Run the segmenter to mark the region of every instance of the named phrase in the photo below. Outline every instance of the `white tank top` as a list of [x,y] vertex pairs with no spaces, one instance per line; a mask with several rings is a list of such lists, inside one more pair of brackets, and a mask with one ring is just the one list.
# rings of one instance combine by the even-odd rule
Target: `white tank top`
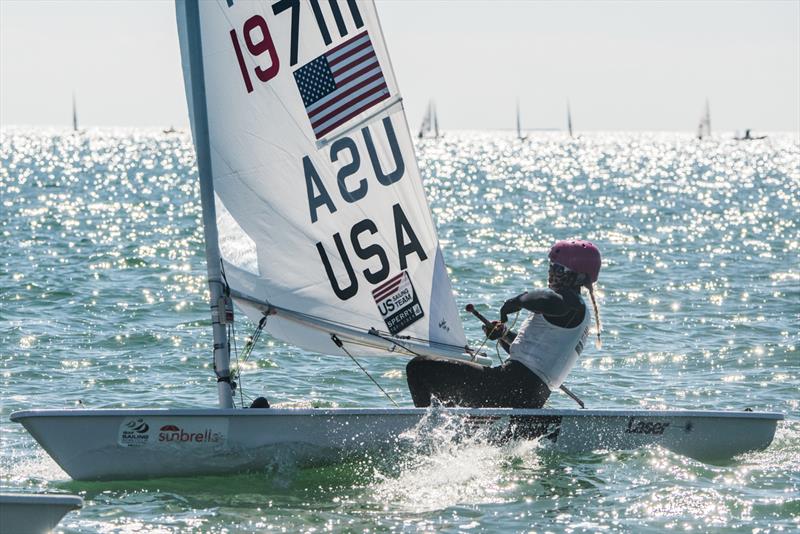
[[584,319],[579,325],[573,328],[565,328],[554,325],[547,321],[541,313],[530,313],[523,323],[516,337],[510,347],[510,359],[521,362],[543,380],[551,390],[557,390],[561,385],[575,364],[584,347],[585,342],[588,335],[591,316],[589,309],[585,307]]

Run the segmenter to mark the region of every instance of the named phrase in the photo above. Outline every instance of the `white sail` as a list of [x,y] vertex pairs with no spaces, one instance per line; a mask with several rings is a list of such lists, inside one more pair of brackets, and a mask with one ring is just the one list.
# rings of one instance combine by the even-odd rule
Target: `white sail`
[[437,140],[438,139],[440,135],[439,129],[438,116],[436,110],[435,103],[433,103],[433,126],[434,136]]
[[183,8],[177,8],[186,89],[194,134],[197,127],[192,105],[193,84],[204,84],[219,244],[226,278],[240,307],[254,320],[260,319],[267,302],[272,312],[266,327],[272,334],[298,346],[319,352],[341,353],[330,337],[338,333],[351,353],[372,354],[392,351],[398,348],[375,335],[394,339],[401,338],[454,355],[462,353],[466,341],[415,157],[398,89],[373,2],[247,2],[239,0],[221,0],[198,3],[204,80],[192,79]]
[[78,131],[78,125],[77,112],[75,94],[73,91],[72,98],[72,121],[73,131]]
[[572,122],[570,104],[568,99],[567,104],[567,127],[569,135],[572,139],[573,135],[573,129]]
[[436,116],[435,104],[432,99],[429,102],[418,133],[418,138],[439,138],[439,128],[437,114]]
[[426,135],[430,130],[431,126],[430,103],[427,108],[419,129],[418,134],[418,138],[422,138],[426,136]]

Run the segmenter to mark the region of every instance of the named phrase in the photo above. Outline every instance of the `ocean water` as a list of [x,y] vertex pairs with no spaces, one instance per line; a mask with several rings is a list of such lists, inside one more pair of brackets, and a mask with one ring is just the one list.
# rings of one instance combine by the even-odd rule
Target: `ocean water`
[[[706,464],[656,448],[614,453],[558,454],[530,441],[494,446],[478,439],[462,441],[446,429],[412,436],[418,446],[398,457],[365,457],[313,468],[278,462],[266,471],[220,477],[93,483],[73,482],[8,415],[24,408],[194,407],[215,405],[200,207],[193,149],[188,135],[124,129],[74,133],[6,128],[0,132],[0,380],[0,489],[78,493],[86,499],[84,510],[69,514],[59,527],[66,532],[374,532],[378,531],[505,532],[795,532],[800,530],[800,143],[797,134],[774,134],[764,141],[734,142],[730,134],[699,142],[689,134],[594,133],[572,140],[559,133],[537,133],[522,143],[506,132],[447,132],[443,139],[422,141],[417,147],[423,178],[460,306],[472,302],[491,317],[506,298],[546,283],[546,249],[557,238],[582,237],[598,243],[605,257],[598,292],[603,329],[603,349],[588,348],[567,383],[591,407],[751,409],[786,413],[771,447],[724,464]],[[387,401],[349,359],[307,353],[264,335],[250,360],[241,365],[244,399],[266,394],[274,404],[289,406],[386,406]],[[404,378],[404,359],[366,359],[361,361],[399,403],[411,405]],[[476,320],[462,316],[471,342],[483,340]],[[243,319],[236,325],[239,348],[254,326]],[[572,400],[554,393],[550,406],[573,407]]]

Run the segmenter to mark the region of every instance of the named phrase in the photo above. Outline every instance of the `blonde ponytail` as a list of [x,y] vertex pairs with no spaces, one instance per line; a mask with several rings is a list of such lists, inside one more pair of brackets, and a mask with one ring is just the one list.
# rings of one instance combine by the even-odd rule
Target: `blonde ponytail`
[[596,337],[595,345],[598,350],[602,349],[601,332],[601,325],[599,317],[599,310],[596,301],[593,289],[593,284],[590,282],[587,286],[593,306],[594,311],[594,315],[596,323]]

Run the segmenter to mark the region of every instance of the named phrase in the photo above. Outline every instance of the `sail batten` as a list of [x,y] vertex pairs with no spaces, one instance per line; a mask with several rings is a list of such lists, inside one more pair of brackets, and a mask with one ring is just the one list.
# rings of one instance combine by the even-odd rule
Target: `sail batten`
[[[187,46],[180,42],[191,112],[193,82],[205,86],[211,163],[219,245],[228,284],[236,293],[321,320],[351,325],[360,336],[371,328],[424,341],[420,345],[465,348],[466,340],[422,182],[398,87],[372,1],[341,3],[338,17],[325,5],[318,14],[306,3],[273,4],[272,10],[252,2],[199,2],[199,23],[203,54],[204,80],[192,80]],[[319,335],[319,326],[283,313],[266,327],[274,335],[304,349],[332,353],[330,339]],[[263,312],[252,302],[237,299],[239,306],[255,321]],[[193,132],[197,133],[196,117],[191,113]],[[386,350],[385,341],[374,347]]]

